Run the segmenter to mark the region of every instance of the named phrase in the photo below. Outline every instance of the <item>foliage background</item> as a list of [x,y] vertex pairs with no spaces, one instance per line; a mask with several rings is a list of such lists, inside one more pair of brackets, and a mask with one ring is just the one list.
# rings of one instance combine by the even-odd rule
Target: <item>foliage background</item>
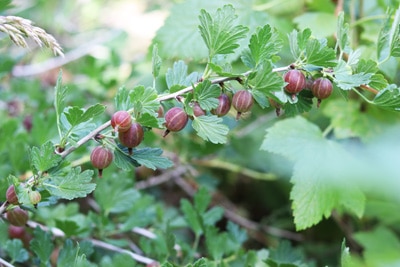
[[[121,247],[134,240],[149,258],[162,257],[156,253],[166,248],[160,242],[153,243],[126,230],[134,226],[147,228],[161,237],[169,225],[177,229],[174,233],[190,247],[193,241],[192,233],[179,229],[186,224],[178,209],[185,198],[191,199],[197,187],[204,186],[212,192],[212,203],[229,211],[217,225],[222,231],[227,229],[227,221],[233,221],[247,231],[249,237],[242,248],[257,251],[260,255],[276,249],[288,257],[281,260],[296,264],[288,255],[303,255],[309,264],[340,266],[343,239],[357,258],[363,255],[367,266],[386,266],[385,261],[398,263],[400,255],[397,176],[399,115],[370,105],[353,93],[346,100],[336,93],[319,108],[314,107],[302,116],[323,131],[328,128],[327,136],[338,143],[363,163],[343,166],[340,157],[325,157],[320,148],[312,138],[288,145],[284,140],[273,148],[264,142],[266,131],[280,122],[277,134],[295,129],[294,135],[301,135],[303,128],[313,127],[299,118],[276,117],[274,108],[261,109],[257,106],[238,123],[232,115],[224,120],[230,128],[228,145],[214,145],[197,138],[190,127],[165,139],[160,138],[162,131],[146,132],[145,145],[162,147],[168,157],[174,160],[175,168],[164,173],[143,168],[128,172],[119,170],[115,165],[105,170],[105,178],[97,180],[98,185],[94,194],[84,199],[40,207],[32,220],[63,229],[67,236],[81,240],[96,238]],[[287,65],[293,60],[288,49],[287,36],[293,29],[310,27],[315,36],[327,38],[332,45],[336,28],[335,1],[301,1],[295,0],[273,1],[199,1],[195,0],[179,1],[162,0],[142,1],[37,1],[14,1],[15,8],[3,12],[29,19],[55,36],[62,45],[66,56],[53,60],[49,51],[35,47],[33,42],[28,50],[13,46],[5,35],[1,35],[0,62],[0,166],[2,177],[0,191],[4,193],[8,185],[5,178],[10,174],[23,178],[29,176],[30,168],[26,151],[30,146],[40,146],[48,140],[58,142],[55,113],[52,106],[55,85],[60,65],[63,71],[63,83],[70,88],[66,104],[84,107],[98,103],[107,104],[107,112],[98,120],[105,122],[114,111],[113,99],[119,87],[123,85],[129,88],[139,84],[152,85],[150,44],[158,43],[163,62],[161,73],[165,73],[175,60],[182,59],[188,64],[188,73],[203,70],[207,51],[197,30],[199,9],[204,8],[213,10],[227,3],[234,4],[241,23],[249,26],[252,33],[256,27],[267,23],[276,28],[285,42],[280,64]],[[291,205],[292,175],[300,166],[309,171],[325,164],[334,171],[342,167],[343,177],[354,177],[368,194],[363,215],[358,216],[337,210],[313,227],[296,232]],[[354,48],[360,48],[363,58],[375,57],[376,42],[386,9],[399,7],[398,1],[352,1],[344,1],[343,7],[351,26],[351,39]],[[69,155],[69,160],[85,169],[91,169],[88,156],[95,143],[90,143]],[[392,58],[381,66],[381,73],[392,82],[398,84],[398,59]],[[105,265],[118,260],[112,252],[103,257],[99,251],[90,253],[92,261]],[[0,247],[7,243],[7,225],[0,222]],[[341,187],[343,197],[351,203],[353,192]],[[169,179],[159,185],[149,181],[159,181],[163,174]],[[164,76],[156,81],[159,88],[165,87]],[[289,154],[297,144],[300,155]],[[234,65],[240,73],[242,66],[238,60]],[[325,194],[331,194],[322,190],[324,186],[314,189]],[[307,163],[290,157],[307,158]],[[362,168],[362,172],[352,173],[353,168]],[[89,227],[94,222],[97,226],[94,230]],[[290,241],[294,249],[283,241]],[[233,54],[233,60],[238,59],[238,54]],[[329,180],[321,182],[331,185]],[[61,239],[55,247],[63,243]]]

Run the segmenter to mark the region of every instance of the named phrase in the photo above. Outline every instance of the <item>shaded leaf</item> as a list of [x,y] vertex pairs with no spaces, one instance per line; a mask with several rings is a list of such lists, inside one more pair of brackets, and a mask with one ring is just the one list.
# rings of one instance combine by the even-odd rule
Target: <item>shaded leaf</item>
[[135,117],[140,117],[141,114],[147,113],[151,115],[155,115],[157,110],[159,109],[160,104],[158,100],[157,99],[158,95],[156,90],[153,88],[149,87],[145,88],[144,86],[140,85],[138,85],[131,90],[129,94],[131,103],[135,113]]
[[30,241],[30,247],[31,249],[36,255],[39,259],[41,263],[41,266],[46,266],[49,262],[50,257],[53,251],[54,246],[52,241],[52,237],[50,233],[44,231],[38,227],[37,226],[33,232],[35,238]]
[[211,142],[215,144],[222,144],[226,143],[227,139],[227,135],[229,131],[229,129],[226,125],[222,123],[224,121],[220,118],[214,115],[209,116],[205,116],[195,117],[194,118],[192,123],[192,127],[196,130],[198,136],[199,136],[205,140]]
[[150,148],[146,148],[138,149],[134,149],[132,157],[132,159],[136,161],[141,165],[146,166],[146,167],[154,170],[158,168],[162,169],[166,169],[172,166],[173,166],[173,162],[169,159],[163,156],[162,157],[163,150],[159,148]]
[[5,245],[5,248],[8,253],[8,255],[12,260],[14,262],[24,262],[28,260],[29,256],[28,252],[24,247],[22,241],[19,239],[11,239],[13,240],[8,240]]
[[43,184],[45,187],[52,195],[69,200],[80,197],[84,197],[95,189],[96,185],[95,183],[91,183],[93,172],[92,170],[86,170],[82,172],[80,166],[72,169],[67,173],[63,176],[55,176],[51,177],[51,183],[45,183]]
[[220,94],[221,91],[219,86],[215,84],[211,84],[210,80],[205,80],[197,85],[194,90],[194,99],[196,99],[199,103],[200,107],[204,110],[208,111],[212,109],[217,107],[219,103],[218,99],[217,99]]

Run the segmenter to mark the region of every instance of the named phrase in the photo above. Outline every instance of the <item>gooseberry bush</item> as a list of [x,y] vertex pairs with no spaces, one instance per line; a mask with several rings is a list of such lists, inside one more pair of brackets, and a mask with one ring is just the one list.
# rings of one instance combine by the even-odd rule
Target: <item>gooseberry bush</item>
[[[195,11],[199,1],[191,0],[174,6],[164,25],[157,33],[150,48],[149,81],[132,85],[101,80],[102,87],[118,87],[111,96],[98,96],[96,104],[82,96],[83,92],[65,84],[66,74],[63,67],[52,73],[55,82],[51,97],[53,105],[39,93],[34,96],[42,99],[40,110],[45,112],[34,117],[12,118],[18,102],[11,101],[15,90],[1,92],[7,104],[5,119],[1,123],[0,142],[3,164],[0,182],[0,266],[320,266],[394,266],[400,262],[399,215],[397,152],[400,99],[396,76],[400,49],[400,9],[395,0],[378,16],[354,19],[351,9],[331,3],[337,12],[331,19],[335,26],[328,39],[313,34],[314,23],[300,27],[319,13],[306,13],[296,18],[299,26],[284,33],[273,23],[265,23],[266,13],[238,1],[205,3]],[[253,222],[222,193],[218,187],[232,188],[233,183],[245,191],[248,181],[256,183],[252,189],[261,199],[246,191],[244,198],[257,199],[250,206],[260,206],[282,201],[273,191],[286,191],[291,212],[282,220]],[[53,37],[27,20],[14,16],[0,16],[0,30],[19,46],[26,46],[26,38],[51,49],[57,55],[63,55],[61,47]],[[318,250],[317,238],[310,244],[307,237],[329,233],[332,245]],[[1,74],[11,80],[19,78],[11,76],[14,64],[4,65]],[[243,175],[237,181],[215,181],[233,178],[212,169]],[[372,24],[374,32],[354,38],[358,26],[367,32]],[[195,37],[183,40],[171,38],[171,34],[186,36],[185,30]],[[156,199],[167,194],[177,205]],[[245,6],[254,22],[241,16]],[[176,194],[176,186],[186,195]],[[196,26],[191,29],[182,20]],[[381,8],[388,3],[375,3]]]

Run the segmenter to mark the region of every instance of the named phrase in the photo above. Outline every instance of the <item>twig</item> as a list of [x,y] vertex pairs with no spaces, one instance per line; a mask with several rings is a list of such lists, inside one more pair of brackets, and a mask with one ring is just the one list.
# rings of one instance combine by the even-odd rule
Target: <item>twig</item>
[[230,172],[240,173],[254,179],[261,180],[270,181],[278,179],[276,178],[278,177],[274,174],[270,173],[265,173],[256,171],[239,165],[216,158],[217,159],[205,160],[196,160],[191,162],[194,164],[200,166],[204,166],[213,168],[217,168],[232,171]]
[[135,184],[135,188],[139,190],[148,188],[156,186],[166,182],[170,180],[180,176],[186,172],[187,172],[187,167],[181,165],[171,170],[166,171],[159,175],[155,176],[143,181],[140,181]]
[[0,257],[0,266],[4,265],[6,267],[15,267],[15,266],[9,263]]
[[107,250],[114,251],[120,253],[128,254],[130,256],[136,261],[141,263],[148,264],[152,263],[157,262],[156,260],[142,256],[138,254],[132,252],[128,250],[120,248],[111,244],[99,240],[93,239],[86,239],[91,242],[92,242],[93,245],[98,247],[103,248]]
[[[147,264],[154,262],[156,262],[155,260],[148,258],[132,252],[128,250],[120,248],[102,241],[89,238],[91,239],[85,239],[93,243],[94,246],[100,247],[108,250],[126,254],[130,255],[133,259],[139,262]],[[55,227],[48,227],[39,223],[32,221],[28,221],[27,225],[32,228],[40,227],[42,230],[51,232],[53,236],[58,237],[64,237],[66,236],[64,232],[60,229]],[[134,228],[136,233],[137,232],[142,233],[143,236],[144,229],[136,229]],[[147,236],[149,236],[148,234],[147,232]]]

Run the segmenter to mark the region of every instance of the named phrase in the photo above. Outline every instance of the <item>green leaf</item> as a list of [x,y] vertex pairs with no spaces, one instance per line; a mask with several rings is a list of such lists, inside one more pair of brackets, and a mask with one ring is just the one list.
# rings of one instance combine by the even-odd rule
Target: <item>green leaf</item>
[[136,118],[136,122],[137,122],[143,126],[145,127],[156,128],[161,128],[161,124],[160,120],[156,117],[148,113],[144,113],[146,114],[142,114],[139,118]]
[[18,239],[7,240],[5,247],[8,254],[11,258],[13,262],[24,262],[28,260],[29,256],[28,252],[23,246],[22,240]]
[[346,247],[346,244],[345,239],[344,239],[341,246],[341,267],[350,267],[351,265],[351,258],[350,251],[348,247]]
[[227,135],[230,129],[226,125],[222,123],[224,121],[220,118],[214,115],[208,116],[204,115],[199,117],[194,117],[192,124],[192,126],[196,131],[198,136],[199,136],[205,140],[211,142],[215,144],[223,144],[227,142]]
[[[381,63],[389,59],[390,56],[396,57],[400,57],[400,8],[398,8],[393,16],[391,13],[388,17],[380,32],[378,39],[377,51],[377,55],[378,59]],[[394,18],[392,22],[392,17]]]
[[293,30],[289,35],[289,39],[290,49],[292,54],[296,60],[300,60],[314,67],[333,67],[337,65],[336,59],[336,55],[335,50],[327,46],[327,42],[326,39],[317,39],[311,36],[311,29],[307,28],[300,32]]
[[159,75],[160,70],[162,62],[161,58],[158,54],[158,45],[156,44],[153,45],[152,56],[152,73],[155,80]]
[[358,243],[362,245],[364,249],[363,254],[366,262],[370,266],[397,266],[400,262],[400,256],[398,252],[400,251],[400,242],[396,234],[391,230],[383,226],[379,226],[371,231],[365,232],[359,232],[354,234],[354,237]]
[[394,111],[400,111],[400,89],[395,84],[391,84],[384,89],[379,92],[375,97],[373,101],[374,104],[382,108]]
[[57,124],[59,132],[60,138],[64,137],[63,136],[63,134],[61,131],[61,122],[60,118],[62,113],[64,110],[66,101],[66,97],[68,93],[68,88],[62,85],[62,72],[60,69],[55,87],[55,94],[54,105],[56,113],[57,119]]
[[165,157],[161,156],[163,152],[162,149],[158,148],[150,148],[146,147],[148,148],[138,149],[134,149],[133,152],[132,159],[136,161],[141,165],[146,166],[146,167],[154,170],[158,168],[161,169],[166,169],[172,166],[173,166],[173,162],[169,159]]
[[140,85],[138,86],[137,86],[131,90],[129,94],[131,103],[137,118],[142,114],[147,113],[151,115],[154,115],[159,108],[160,104],[158,100],[157,99],[158,95],[156,90],[155,89],[150,87],[146,88],[144,86]]
[[31,249],[36,255],[39,259],[41,263],[41,266],[46,266],[49,262],[50,257],[53,251],[54,246],[52,241],[52,237],[50,233],[43,231],[40,227],[36,227],[33,232],[34,236],[34,237],[30,242],[30,247]]
[[265,61],[270,60],[280,52],[283,46],[283,42],[276,30],[272,29],[270,25],[265,25],[264,27],[258,28],[256,32],[251,36],[249,46],[249,53],[244,55],[242,58],[243,61],[248,67],[253,68],[257,67],[260,63]]
[[336,54],[333,48],[327,47],[327,44],[325,39],[323,39],[323,41],[311,38],[310,38],[307,44],[307,46],[305,52],[307,56],[307,64],[310,64],[315,66],[332,67],[336,66],[337,65],[336,58]]
[[233,53],[235,49],[239,47],[239,41],[245,37],[248,30],[248,28],[241,25],[235,25],[234,21],[238,18],[235,14],[235,10],[232,5],[226,5],[222,8],[217,9],[216,13],[212,14],[203,9],[200,12],[200,25],[199,27],[201,35],[209,51],[209,58],[211,58],[218,54],[228,54]]
[[81,230],[77,222],[75,221],[65,219],[67,220],[64,220],[57,219],[55,220],[56,224],[56,227],[64,232],[67,237],[73,236],[78,234],[82,231]]
[[80,197],[84,197],[95,189],[96,185],[97,184],[89,182],[92,180],[93,172],[92,170],[86,170],[82,172],[80,167],[75,167],[63,176],[52,176],[50,183],[44,183],[45,188],[53,195],[62,198],[70,200],[76,198]]
[[45,143],[39,148],[37,147],[32,147],[30,151],[30,155],[32,164],[37,171],[46,171],[53,167],[57,166],[58,164],[62,159],[60,155],[54,153],[54,145],[49,141]]
[[194,206],[197,211],[201,214],[205,212],[206,211],[209,204],[210,204],[211,198],[210,192],[204,187],[201,187],[196,193],[194,197]]
[[217,260],[215,261],[221,260],[226,250],[228,241],[228,236],[226,232],[220,233],[218,232],[218,228],[217,228],[213,226],[208,226],[205,231],[205,241],[207,250],[210,255],[212,259]]
[[325,217],[329,217],[333,209],[345,210],[354,214],[359,217],[364,213],[365,197],[356,182],[356,177],[363,177],[366,167],[350,154],[342,146],[335,142],[324,139],[320,130],[317,126],[307,121],[301,117],[297,117],[278,122],[272,127],[268,129],[267,134],[260,149],[281,155],[294,162],[293,173],[291,180],[293,187],[291,192],[292,206],[296,229],[301,230],[311,226],[319,222]]
[[205,258],[202,258],[198,259],[195,263],[194,261],[193,267],[205,267],[209,266],[206,259]]
[[299,250],[294,249],[288,241],[284,240],[284,241],[280,242],[279,246],[275,249],[271,249],[269,257],[266,261],[270,266],[274,266],[279,267],[277,266],[294,267],[305,267],[309,265],[303,264],[302,264],[304,256],[302,254]]
[[166,75],[166,81],[167,85],[170,90],[170,93],[172,93],[188,86],[189,86],[198,81],[201,75],[196,72],[192,72],[189,76],[188,73],[188,67],[185,63],[184,61],[180,60],[176,62],[175,61],[172,68],[168,68]]
[[350,90],[361,85],[364,85],[369,84],[372,73],[365,73],[363,72],[354,74],[351,67],[348,65],[342,60],[340,60],[338,64],[334,69],[335,77],[334,76],[334,81],[338,87],[344,90]]
[[292,102],[294,101],[291,100],[283,105],[283,109],[285,110],[285,114],[288,116],[293,116],[307,112],[311,110],[312,108],[313,101],[312,100],[313,96],[311,92],[306,90],[302,90],[296,97],[296,101]]
[[84,122],[86,122],[102,114],[104,111],[106,107],[103,105],[98,103],[98,104],[93,105],[88,108],[85,110],[75,106],[67,108],[64,112],[66,118],[71,125],[71,127],[75,127],[75,126]]
[[311,36],[311,30],[308,28],[305,29],[301,31],[299,31],[293,30],[289,35],[289,40],[290,50],[292,54],[295,59],[301,58],[301,56],[305,56],[303,54],[306,48],[307,43],[309,39]]
[[208,80],[204,80],[204,81],[200,83],[195,87],[194,92],[194,99],[198,101],[201,108],[204,110],[208,111],[212,109],[217,107],[219,103],[218,99],[217,99],[220,94],[221,90],[219,86],[215,84],[210,84],[212,83]]
[[340,49],[340,51],[345,51],[348,47],[350,42],[349,41],[349,27],[348,23],[345,23],[344,20],[344,12],[340,12],[337,19],[337,35],[336,33],[337,39],[337,43]]
[[[255,75],[251,75],[249,83],[253,88],[252,93],[255,99],[260,106],[264,108],[270,105],[266,102],[263,102],[259,99],[262,97],[257,97],[257,94],[261,93],[264,97],[264,100],[267,101],[266,98],[272,98],[281,103],[285,103],[287,99],[282,99],[276,96],[279,94],[284,95],[283,89],[285,84],[281,76],[275,72],[273,72],[272,64],[268,61],[265,61],[258,65]],[[254,93],[253,91],[258,91]]]
[[333,13],[321,12],[306,12],[296,17],[293,21],[297,24],[299,29],[310,28],[314,36],[318,38],[333,36],[335,32],[336,28],[336,24],[337,18]]
[[115,106],[116,110],[128,110],[133,107],[132,106],[131,101],[129,95],[130,90],[127,90],[125,86],[119,88],[117,93],[114,98]]
[[180,208],[182,211],[185,219],[189,226],[197,236],[201,235],[203,233],[202,220],[201,216],[200,216],[195,208],[187,199],[182,199],[180,203]]
[[212,225],[214,225],[223,217],[224,213],[224,209],[220,207],[213,207],[206,212],[202,213],[203,222],[205,226]]
[[229,234],[229,237],[234,243],[239,245],[238,249],[239,249],[240,245],[244,243],[248,238],[247,234],[245,229],[242,229],[236,224],[231,221],[228,221],[227,226],[227,230]]
[[[60,251],[57,261],[57,266],[61,267],[78,266],[87,266],[87,261],[85,255],[85,251],[80,249],[79,242],[78,244],[77,242],[75,247],[73,243],[74,242],[69,239],[65,240],[64,245]],[[86,265],[81,265],[84,264]]]
[[95,198],[101,209],[107,216],[110,213],[121,213],[131,209],[134,204],[140,197],[140,193],[132,187],[132,182],[125,180],[120,180],[117,182],[106,179],[102,179],[98,183],[96,190],[94,193]]

